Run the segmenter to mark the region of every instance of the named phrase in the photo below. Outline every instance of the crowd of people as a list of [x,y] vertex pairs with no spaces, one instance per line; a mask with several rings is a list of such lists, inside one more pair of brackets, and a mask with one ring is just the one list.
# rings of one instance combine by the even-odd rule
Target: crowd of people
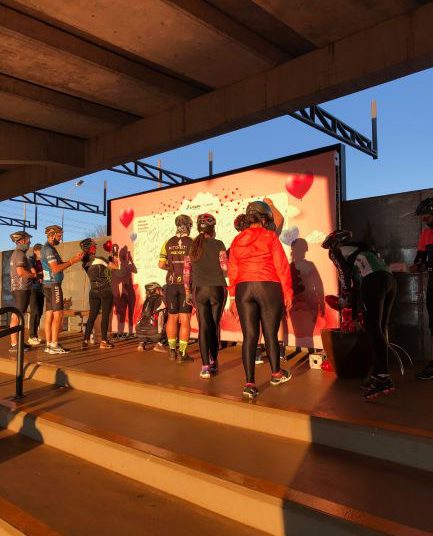
[[[238,233],[228,249],[216,236],[216,218],[210,214],[201,214],[197,219],[197,235],[193,240],[190,236],[194,221],[187,215],[180,215],[175,218],[176,233],[162,245],[158,266],[167,272],[165,286],[152,282],[145,285],[146,297],[136,329],[140,351],[151,342],[155,351],[168,352],[168,359],[182,363],[194,361],[188,353],[193,306],[196,311],[198,323],[198,340],[202,363],[200,378],[209,379],[218,372],[218,354],[220,347],[220,322],[228,297],[232,314],[239,319],[243,337],[242,358],[245,374],[244,398],[253,399],[259,394],[255,381],[255,365],[262,362],[264,349],[271,367],[270,385],[278,386],[291,379],[290,369],[281,367],[286,353],[280,332],[292,303],[292,282],[290,265],[279,238],[282,226],[282,216],[269,200],[250,202],[245,213],[236,218],[234,225]],[[24,314],[30,304],[30,324],[28,344],[25,350],[42,343],[38,330],[45,302],[45,351],[50,354],[62,354],[68,352],[58,341],[63,321],[63,305],[62,282],[65,270],[80,261],[90,281],[89,304],[90,311],[81,347],[87,350],[97,316],[101,313],[101,349],[111,349],[113,345],[108,338],[110,316],[113,306],[112,274],[120,268],[118,251],[113,247],[108,258],[96,255],[96,242],[89,237],[80,242],[81,251],[66,261],[62,260],[56,248],[62,239],[62,228],[54,224],[45,229],[47,241],[44,245],[34,244],[32,256],[27,255],[31,237],[25,230],[12,233],[11,238],[16,245],[10,261],[13,305]],[[351,308],[354,320],[360,320],[370,338],[373,361],[371,373],[362,385],[366,400],[395,390],[388,366],[388,325],[396,291],[396,282],[389,268],[370,244],[353,241],[351,231],[337,230],[328,235],[322,244],[337,269],[340,282],[340,305]],[[429,271],[427,303],[431,331],[433,336],[433,199],[428,198],[417,207],[416,212],[426,225],[419,240],[418,252],[410,271]],[[433,379],[433,359],[416,377],[421,380]],[[10,352],[16,352],[17,341],[15,332],[11,337]],[[19,319],[12,314],[11,326],[17,325]],[[260,341],[263,335],[264,348]]]

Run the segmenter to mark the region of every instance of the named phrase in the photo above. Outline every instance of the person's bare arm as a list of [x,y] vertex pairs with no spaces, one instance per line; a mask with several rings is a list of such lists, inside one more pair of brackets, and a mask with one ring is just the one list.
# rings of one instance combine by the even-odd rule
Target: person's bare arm
[[57,273],[62,272],[74,264],[78,262],[80,262],[83,257],[84,253],[78,253],[72,257],[67,261],[62,263],[58,263],[54,260],[49,262],[50,270],[51,268],[52,273],[56,274]]
[[24,267],[17,267],[16,270],[18,276],[21,277],[28,279],[32,279],[36,277],[36,273],[31,271],[26,270]]

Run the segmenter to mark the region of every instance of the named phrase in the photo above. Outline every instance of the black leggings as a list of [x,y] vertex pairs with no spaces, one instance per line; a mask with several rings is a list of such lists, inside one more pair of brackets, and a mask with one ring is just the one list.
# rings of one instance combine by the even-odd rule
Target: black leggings
[[265,281],[266,282],[241,282],[236,287],[236,304],[243,335],[242,358],[246,376],[246,383],[255,383],[255,366],[256,350],[261,324],[264,337],[266,350],[273,374],[280,371],[280,357],[278,337],[278,330],[284,310],[284,301],[281,283]]
[[362,296],[363,312],[365,327],[371,343],[373,351],[373,374],[388,374],[389,370],[388,365],[388,325],[393,304],[396,294],[396,282],[394,277],[390,273],[383,271],[378,271],[370,274],[362,280]]
[[199,327],[199,346],[203,365],[208,366],[210,357],[215,362],[218,356],[219,342],[219,325],[227,297],[227,292],[224,286],[203,286],[194,288],[194,301],[196,308]]
[[43,314],[44,302],[44,295],[42,290],[36,289],[31,289],[30,298],[30,322],[29,329],[31,338],[37,338],[41,318]]
[[95,321],[99,313],[100,309],[102,309],[101,334],[103,340],[107,340],[109,320],[113,302],[113,295],[112,290],[109,288],[100,292],[91,290],[89,294],[89,302],[90,310],[89,317],[87,322],[84,336],[84,340],[88,341],[92,332]]

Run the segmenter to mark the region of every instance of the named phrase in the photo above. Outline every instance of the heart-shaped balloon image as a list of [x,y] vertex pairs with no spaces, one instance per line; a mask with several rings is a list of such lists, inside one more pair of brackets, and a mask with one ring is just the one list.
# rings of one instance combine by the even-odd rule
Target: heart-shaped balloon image
[[103,245],[103,249],[108,252],[110,253],[112,251],[113,245],[111,240],[107,240]]
[[135,241],[137,238],[137,234],[135,233],[131,233],[130,236],[131,241],[134,242],[135,242]]
[[122,210],[119,216],[120,221],[124,227],[128,227],[129,225],[133,219],[134,215],[134,211],[131,207],[126,209]]
[[299,238],[299,228],[296,226],[292,226],[291,228],[285,229],[281,232],[280,239],[283,243],[289,246],[291,245],[293,241]]
[[292,195],[298,199],[302,199],[306,194],[312,186],[314,179],[314,175],[309,173],[303,174],[299,174],[295,173],[291,174],[287,177],[285,186],[288,193]]

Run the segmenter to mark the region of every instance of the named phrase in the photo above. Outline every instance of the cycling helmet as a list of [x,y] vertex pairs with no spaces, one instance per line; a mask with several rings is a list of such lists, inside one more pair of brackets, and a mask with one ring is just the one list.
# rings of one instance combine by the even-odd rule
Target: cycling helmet
[[247,218],[250,216],[255,215],[262,219],[266,220],[268,222],[273,220],[273,214],[270,206],[266,203],[262,201],[255,201],[250,203],[249,203],[246,210],[246,214]]
[[325,249],[335,249],[339,247],[352,238],[352,232],[347,230],[335,230],[329,234],[322,243],[321,247]]
[[236,230],[236,231],[240,232],[248,228],[248,224],[246,218],[246,214],[240,214],[235,218],[234,222],[234,226]]
[[58,225],[50,225],[45,228],[45,234],[48,236],[52,234],[58,233],[62,233],[63,231],[62,227]]
[[418,216],[427,215],[433,214],[433,197],[428,197],[419,203],[414,214]]
[[216,220],[213,215],[206,213],[202,214],[197,217],[197,228],[199,232],[201,232],[205,231],[208,227],[214,227],[216,224]]
[[161,285],[158,283],[156,282],[152,282],[145,285],[145,287],[146,295],[149,296],[156,293],[157,290],[162,289]]
[[187,215],[180,215],[176,217],[175,222],[176,227],[179,234],[189,234],[193,225],[193,222],[191,218]]
[[95,241],[91,238],[86,238],[79,243],[80,247],[83,251],[84,252],[88,252],[92,246],[96,246],[97,245]]
[[30,239],[31,237],[32,236],[28,233],[24,231],[14,231],[10,236],[11,240],[15,243],[16,243],[21,240],[26,238]]

